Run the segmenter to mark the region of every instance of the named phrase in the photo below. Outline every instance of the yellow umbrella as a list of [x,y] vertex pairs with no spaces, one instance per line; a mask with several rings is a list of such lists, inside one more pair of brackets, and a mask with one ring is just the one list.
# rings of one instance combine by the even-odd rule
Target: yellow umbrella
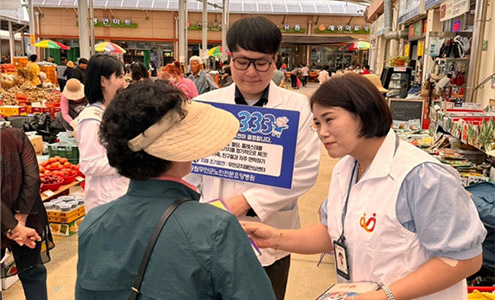
[[114,43],[108,42],[103,42],[95,45],[95,51],[98,52],[113,52],[126,53],[126,52],[123,48],[118,45]]

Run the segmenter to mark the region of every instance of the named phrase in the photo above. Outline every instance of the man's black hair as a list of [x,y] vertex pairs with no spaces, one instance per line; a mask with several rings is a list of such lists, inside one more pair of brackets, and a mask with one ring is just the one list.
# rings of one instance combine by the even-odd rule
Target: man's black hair
[[277,25],[267,18],[260,16],[256,16],[254,17],[246,17],[241,19],[234,23],[228,31],[226,39],[230,51],[235,52],[240,50],[239,48],[246,50],[268,54],[274,54],[278,52],[282,37],[281,32]]
[[31,54],[33,55],[30,55],[29,59],[31,62],[35,62],[37,59],[37,55],[35,54]]

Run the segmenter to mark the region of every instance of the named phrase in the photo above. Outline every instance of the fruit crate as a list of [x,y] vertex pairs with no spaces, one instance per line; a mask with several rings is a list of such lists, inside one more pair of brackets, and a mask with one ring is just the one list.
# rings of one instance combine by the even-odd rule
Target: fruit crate
[[53,157],[58,156],[62,157],[67,158],[70,163],[74,164],[78,164],[79,162],[79,151],[77,146],[64,145],[56,144],[50,144],[49,146],[48,144],[49,152],[49,157]]

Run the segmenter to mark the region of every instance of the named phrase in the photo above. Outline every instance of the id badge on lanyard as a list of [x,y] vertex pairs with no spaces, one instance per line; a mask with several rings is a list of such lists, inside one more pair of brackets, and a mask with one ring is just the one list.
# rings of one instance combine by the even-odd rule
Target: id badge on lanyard
[[353,169],[351,176],[344,206],[344,210],[342,216],[342,232],[338,240],[333,241],[335,260],[336,271],[338,275],[347,280],[351,279],[350,272],[349,263],[347,249],[345,243],[344,229],[345,215],[347,210],[347,206],[351,189],[356,171],[357,165],[357,161],[355,161]]

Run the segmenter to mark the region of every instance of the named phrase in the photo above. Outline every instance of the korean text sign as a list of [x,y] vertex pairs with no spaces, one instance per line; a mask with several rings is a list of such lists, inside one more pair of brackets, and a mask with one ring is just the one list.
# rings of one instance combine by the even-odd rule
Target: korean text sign
[[228,111],[238,118],[240,125],[240,129],[232,142],[219,152],[211,156],[193,162],[192,173],[223,178],[290,189],[292,185],[293,172],[300,112],[270,108],[207,102],[214,106]]

